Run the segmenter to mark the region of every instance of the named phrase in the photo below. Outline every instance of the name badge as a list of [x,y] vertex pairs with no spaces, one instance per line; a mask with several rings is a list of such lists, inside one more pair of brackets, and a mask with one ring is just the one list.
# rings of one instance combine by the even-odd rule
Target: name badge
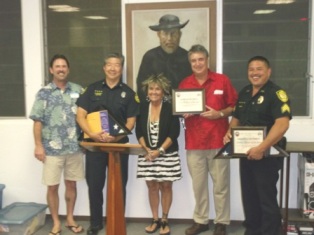
[[214,94],[218,95],[222,95],[223,94],[223,90],[216,90],[215,89]]
[[79,93],[75,92],[71,92],[73,93],[70,93],[70,97],[74,99],[75,98],[79,98]]

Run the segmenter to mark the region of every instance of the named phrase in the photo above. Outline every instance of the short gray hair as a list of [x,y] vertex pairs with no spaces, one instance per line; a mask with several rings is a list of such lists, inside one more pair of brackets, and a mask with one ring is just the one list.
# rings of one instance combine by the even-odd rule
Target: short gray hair
[[208,50],[203,46],[199,44],[196,44],[194,45],[190,48],[188,52],[188,54],[189,58],[191,54],[196,53],[203,53],[208,59],[209,55]]
[[122,67],[123,67],[125,58],[124,57],[121,53],[115,52],[114,53],[110,53],[105,56],[104,61],[104,65],[106,65],[107,60],[111,58],[115,58],[119,59]]

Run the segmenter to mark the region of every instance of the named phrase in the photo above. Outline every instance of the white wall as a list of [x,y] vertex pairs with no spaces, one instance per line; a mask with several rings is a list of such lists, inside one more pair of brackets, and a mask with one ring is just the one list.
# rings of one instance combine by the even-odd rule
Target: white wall
[[[41,172],[42,168],[41,163],[36,160],[33,155],[33,149],[34,145],[32,131],[32,121],[27,118],[0,120],[0,182],[6,185],[3,197],[3,207],[14,202],[31,202],[46,203],[45,195],[46,193],[46,187],[41,184]],[[25,70],[25,84],[27,115],[28,115],[37,91],[41,87],[45,69],[43,62],[43,42],[42,31],[41,0],[29,0],[27,1],[22,1],[23,25],[23,43]],[[174,183],[173,189],[174,193],[174,198],[169,217],[173,218],[181,218],[188,219],[192,218],[194,201],[190,177],[186,165],[184,149],[184,138],[182,133],[179,140],[181,148],[180,154],[182,158],[183,179]],[[130,156],[129,179],[127,199],[126,216],[135,218],[138,217],[151,217],[147,196],[146,186],[143,180],[136,180],[136,156]],[[314,141],[314,123],[312,118],[294,118],[291,122],[291,126],[286,136],[289,141]],[[231,216],[232,220],[243,220],[243,215],[241,201],[238,167],[238,160],[231,160],[231,196],[232,200],[231,205]],[[75,214],[85,216],[89,215],[87,188],[84,180],[78,184],[78,196]],[[291,159],[291,165],[290,198],[289,203],[290,207],[296,207],[297,172],[296,163],[296,155],[294,154]],[[221,32],[221,20],[218,20],[218,33],[218,45],[217,68],[221,70],[222,59]],[[124,15],[124,3],[141,3],[150,1],[128,0],[122,0],[122,15]],[[60,213],[65,215],[65,205],[63,200],[61,200]],[[64,191],[63,183],[60,188],[60,197],[63,199]],[[221,1],[218,1],[218,11],[222,12],[222,6]],[[132,136],[130,143],[136,143],[134,136]],[[209,216],[214,217],[213,207]],[[312,103],[314,98],[312,94],[310,98]],[[313,58],[313,51],[310,56]],[[216,15],[221,17],[221,13]]]

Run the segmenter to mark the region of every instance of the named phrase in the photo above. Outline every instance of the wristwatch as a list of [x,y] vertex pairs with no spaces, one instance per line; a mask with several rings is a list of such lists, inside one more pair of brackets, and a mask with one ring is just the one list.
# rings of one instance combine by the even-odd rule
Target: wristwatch
[[157,150],[159,151],[159,155],[164,155],[165,153],[165,149],[162,147],[161,147]]
[[220,117],[224,117],[224,114],[221,110],[220,113]]

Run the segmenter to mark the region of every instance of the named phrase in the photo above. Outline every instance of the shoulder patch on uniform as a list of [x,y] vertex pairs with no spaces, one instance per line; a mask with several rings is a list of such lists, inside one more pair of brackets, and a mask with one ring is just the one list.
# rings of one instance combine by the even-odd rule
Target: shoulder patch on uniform
[[83,88],[82,89],[81,94],[84,94],[87,89],[87,87]]
[[283,102],[287,102],[288,101],[288,97],[285,91],[283,90],[278,90],[276,93],[278,98]]
[[135,97],[135,101],[138,103],[140,103],[139,97],[136,92]]
[[283,113],[287,112],[290,113],[290,106],[287,104],[283,104],[281,107],[281,112]]

